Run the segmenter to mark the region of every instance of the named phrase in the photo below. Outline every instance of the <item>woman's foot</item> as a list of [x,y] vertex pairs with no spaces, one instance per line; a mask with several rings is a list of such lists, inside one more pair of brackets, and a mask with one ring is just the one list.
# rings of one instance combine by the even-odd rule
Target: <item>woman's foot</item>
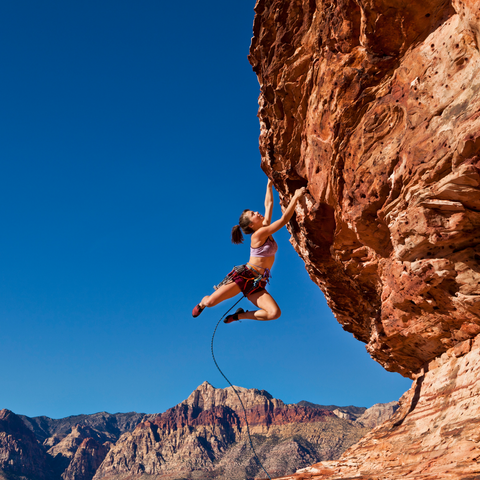
[[195,306],[192,311],[192,315],[193,317],[197,317],[201,314],[205,307],[200,304],[199,304]]
[[238,314],[243,313],[244,313],[244,310],[242,308],[238,308],[234,314],[229,315],[224,319],[224,323],[226,324],[234,322],[239,320],[238,315]]

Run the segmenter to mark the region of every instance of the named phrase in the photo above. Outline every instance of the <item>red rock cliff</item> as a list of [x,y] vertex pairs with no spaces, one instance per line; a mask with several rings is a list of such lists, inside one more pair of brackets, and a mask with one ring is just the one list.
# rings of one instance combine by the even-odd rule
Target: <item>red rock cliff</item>
[[478,414],[480,401],[480,335],[473,341],[467,340],[450,349],[439,358],[431,362],[422,374],[416,379],[412,388],[402,397],[399,408],[393,417],[369,433],[347,451],[338,461],[324,462],[299,470],[297,474],[281,478],[289,480],[389,480],[477,480],[480,476],[480,419]]
[[259,115],[261,127],[260,144],[263,170],[272,178],[285,206],[296,187],[307,186],[309,192],[290,225],[293,245],[305,262],[309,274],[325,294],[329,304],[343,328],[367,344],[367,350],[384,368],[412,377],[421,367],[458,343],[480,333],[480,249],[479,245],[480,209],[480,5],[475,0],[257,0],[250,60],[260,82]]

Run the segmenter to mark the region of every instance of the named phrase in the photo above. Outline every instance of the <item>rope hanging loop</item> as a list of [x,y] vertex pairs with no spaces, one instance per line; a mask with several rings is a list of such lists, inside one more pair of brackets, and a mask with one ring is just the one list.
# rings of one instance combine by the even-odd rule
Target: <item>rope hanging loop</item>
[[271,476],[268,473],[261,462],[254,448],[251,436],[245,407],[241,398],[235,387],[233,385],[220,368],[216,360],[214,353],[214,338],[218,327],[220,323],[226,316],[244,297],[247,298],[248,294],[257,286],[254,284],[252,289],[238,300],[219,320],[216,325],[212,336],[211,343],[211,352],[213,360],[218,370],[227,382],[232,388],[241,404],[244,414],[245,422],[250,445],[253,453],[259,465],[263,470],[269,479],[272,480]]

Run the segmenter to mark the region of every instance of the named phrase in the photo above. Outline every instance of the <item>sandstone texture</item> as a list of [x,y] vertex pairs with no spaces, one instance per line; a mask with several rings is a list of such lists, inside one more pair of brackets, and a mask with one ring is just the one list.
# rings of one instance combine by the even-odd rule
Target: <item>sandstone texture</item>
[[[393,418],[371,432],[335,462],[323,462],[287,478],[391,480],[396,479],[479,479],[480,439],[478,384],[480,313],[480,2],[471,0],[258,0],[249,60],[260,82],[259,115],[261,129],[260,144],[263,171],[274,181],[284,207],[296,189],[305,185],[307,193],[290,224],[291,240],[314,282],[322,289],[331,308],[343,328],[365,344],[370,355],[385,368],[416,380],[402,400]],[[362,419],[366,424],[376,415],[372,412]]]
[[475,337],[480,331],[480,155],[480,5],[476,0],[258,0],[249,59],[260,83],[259,113],[262,167],[278,191],[285,206],[297,187],[307,186],[308,192],[289,227],[294,247],[305,262],[309,274],[325,294],[327,301],[343,328],[365,343],[371,356],[387,369],[412,378],[423,366],[458,343]]
[[480,392],[480,335],[473,340],[467,340],[452,348],[430,363],[416,379],[411,389],[402,397],[399,408],[393,417],[370,432],[336,462],[323,462],[301,470],[295,475],[281,478],[293,480],[349,479],[370,480],[391,480],[396,479],[419,480],[475,480],[480,478],[480,418],[479,414]]
[[[100,480],[140,478],[159,479],[205,479],[244,480],[262,476],[262,470],[253,456],[247,436],[244,414],[239,400],[232,387],[217,390],[206,382],[201,385],[182,403],[158,416],[150,416],[147,421],[140,423],[133,432],[124,434],[107,455],[93,479]],[[281,475],[288,472],[293,473],[301,465],[306,466],[314,462],[314,458],[337,458],[344,450],[358,441],[370,428],[338,417],[330,410],[297,405],[287,405],[264,391],[235,387],[245,407],[255,450],[270,475]]]

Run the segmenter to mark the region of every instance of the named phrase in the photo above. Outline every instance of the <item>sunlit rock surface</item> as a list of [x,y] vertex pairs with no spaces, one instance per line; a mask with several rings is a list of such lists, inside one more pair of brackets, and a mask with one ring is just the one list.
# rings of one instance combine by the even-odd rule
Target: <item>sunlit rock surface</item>
[[340,324],[366,344],[371,356],[387,369],[411,377],[425,364],[456,344],[480,333],[480,257],[479,238],[480,216],[480,144],[479,5],[477,1],[414,0],[258,0],[250,58],[261,87],[259,115],[261,127],[260,145],[263,170],[272,178],[285,206],[296,188],[307,185],[308,193],[290,226],[293,245],[304,260],[311,278],[320,286]]
[[260,82],[259,115],[261,128],[260,143],[263,170],[273,180],[285,207],[296,188],[307,186],[308,192],[289,227],[293,244],[344,329],[366,344],[367,351],[386,369],[416,379],[392,420],[368,434],[336,462],[326,462],[303,470],[294,478],[301,479],[472,479],[480,478],[478,465],[480,436],[478,386],[480,315],[480,56],[480,2],[471,0],[257,0],[250,60]]
[[478,406],[480,401],[480,336],[473,341],[467,340],[450,349],[439,358],[431,362],[426,368],[426,372],[418,376],[412,387],[402,398],[397,413],[383,424],[370,432],[335,462],[323,462],[299,471],[297,475],[282,478],[301,480],[341,479],[378,480],[404,479],[413,480],[472,480],[480,478],[480,419]]

